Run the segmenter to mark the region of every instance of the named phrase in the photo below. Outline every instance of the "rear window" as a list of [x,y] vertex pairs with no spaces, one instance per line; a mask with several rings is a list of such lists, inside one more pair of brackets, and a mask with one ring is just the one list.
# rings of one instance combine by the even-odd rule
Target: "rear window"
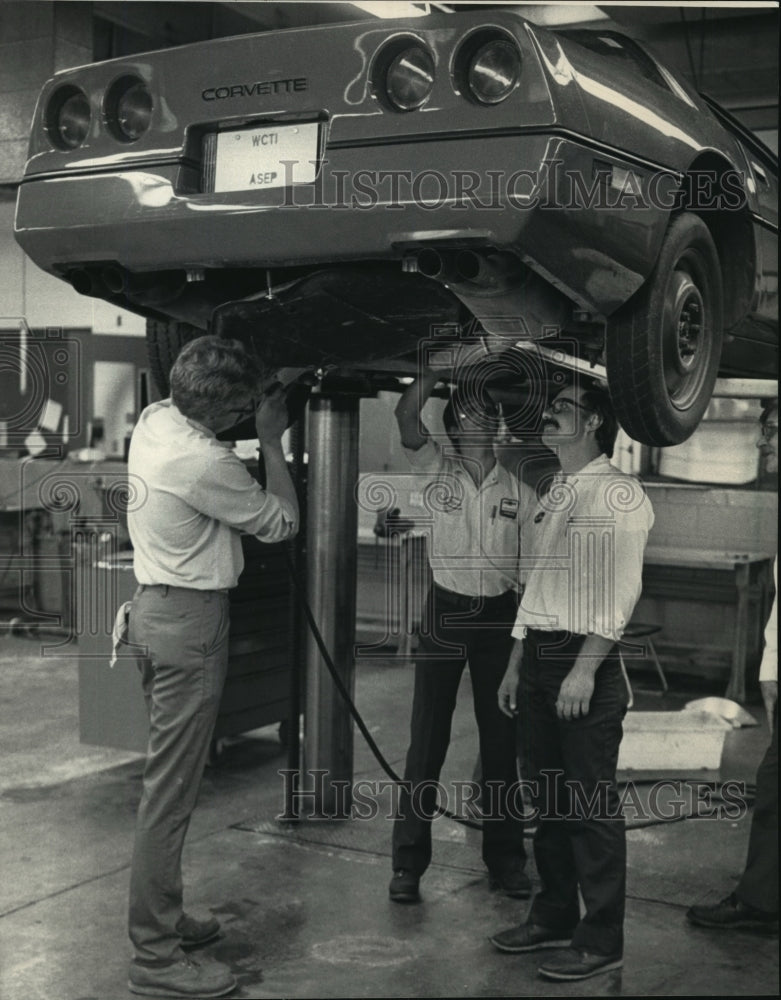
[[585,29],[565,29],[554,32],[558,35],[570,40],[626,69],[633,74],[639,74],[646,80],[669,91],[670,88],[654,62],[633,40],[616,32],[603,32]]

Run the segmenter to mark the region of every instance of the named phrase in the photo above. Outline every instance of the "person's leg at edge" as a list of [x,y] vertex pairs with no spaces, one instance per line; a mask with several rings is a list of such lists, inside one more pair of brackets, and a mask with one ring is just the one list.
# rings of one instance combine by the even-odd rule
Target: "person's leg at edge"
[[778,718],[776,713],[771,741],[756,774],[756,794],[745,867],[736,888],[725,898],[714,904],[694,904],[687,911],[686,916],[689,922],[702,927],[719,930],[742,929],[767,934],[778,934]]
[[762,913],[778,915],[778,733],[778,713],[776,712],[771,742],[757,771],[756,780],[756,796],[750,831],[746,865],[735,894],[740,902]]

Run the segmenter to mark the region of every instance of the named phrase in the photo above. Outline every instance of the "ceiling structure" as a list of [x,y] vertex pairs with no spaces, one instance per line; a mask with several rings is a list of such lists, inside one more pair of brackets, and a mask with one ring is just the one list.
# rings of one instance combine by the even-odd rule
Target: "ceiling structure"
[[777,130],[779,81],[778,67],[779,21],[778,8],[755,8],[748,4],[723,7],[700,7],[688,4],[670,7],[640,7],[627,4],[603,7],[622,30],[652,47],[664,63],[687,78],[699,90],[709,95],[735,114],[747,127],[764,132]]

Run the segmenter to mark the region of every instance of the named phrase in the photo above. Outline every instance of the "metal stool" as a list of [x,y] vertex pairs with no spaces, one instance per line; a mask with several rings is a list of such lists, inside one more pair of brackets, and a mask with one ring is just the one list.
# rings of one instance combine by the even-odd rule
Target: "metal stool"
[[[650,637],[661,631],[661,625],[637,622],[631,622],[624,631],[623,639],[645,639],[647,643],[647,648],[661,682],[662,694],[668,692],[668,683],[653,643]],[[628,707],[632,707],[634,703],[633,692],[626,667],[625,661],[619,643],[619,658],[622,672],[627,689],[629,698]]]

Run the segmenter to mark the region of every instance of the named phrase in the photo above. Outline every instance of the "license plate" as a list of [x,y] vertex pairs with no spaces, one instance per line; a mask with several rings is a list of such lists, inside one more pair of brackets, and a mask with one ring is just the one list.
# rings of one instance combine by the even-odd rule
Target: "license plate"
[[273,125],[219,133],[217,138],[214,192],[265,190],[313,182],[316,176],[318,145],[318,123],[304,123],[293,125]]

